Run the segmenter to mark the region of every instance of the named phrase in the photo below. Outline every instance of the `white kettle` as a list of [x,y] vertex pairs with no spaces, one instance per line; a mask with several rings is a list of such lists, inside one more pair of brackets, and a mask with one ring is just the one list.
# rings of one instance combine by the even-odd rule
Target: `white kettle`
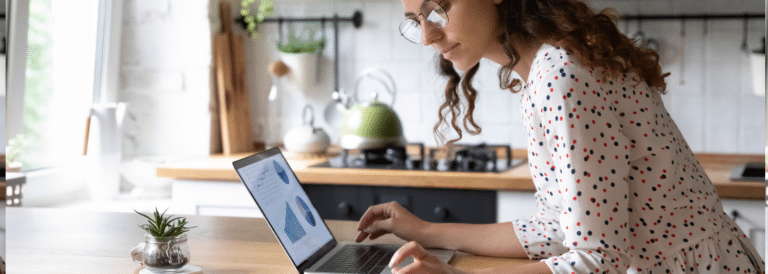
[[[126,110],[127,103],[105,103],[92,105],[86,124],[85,146],[83,154],[87,156],[86,160],[90,171],[88,172],[87,180],[89,191],[93,200],[110,200],[114,198],[119,194],[120,184],[120,174],[119,170],[122,154],[121,129]],[[95,119],[95,123],[90,122]]]
[[321,128],[314,127],[314,110],[309,104],[304,107],[302,115],[303,125],[295,127],[288,131],[284,138],[283,142],[286,149],[294,152],[316,154],[324,153],[330,145],[330,139],[326,132]]

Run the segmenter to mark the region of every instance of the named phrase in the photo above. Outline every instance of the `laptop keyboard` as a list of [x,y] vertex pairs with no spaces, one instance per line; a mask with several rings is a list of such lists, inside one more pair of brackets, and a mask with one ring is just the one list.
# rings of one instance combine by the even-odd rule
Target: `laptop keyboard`
[[377,274],[386,268],[395,251],[399,248],[398,246],[384,245],[346,245],[338,252],[316,270],[319,272],[342,273],[364,273]]

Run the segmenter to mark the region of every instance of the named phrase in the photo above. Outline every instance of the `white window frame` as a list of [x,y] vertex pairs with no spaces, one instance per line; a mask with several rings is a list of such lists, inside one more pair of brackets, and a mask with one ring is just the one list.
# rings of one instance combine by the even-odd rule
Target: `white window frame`
[[[8,41],[6,96],[6,122],[6,141],[20,133],[23,123],[23,113],[26,63],[29,4],[29,0],[10,0],[7,16],[9,34]],[[96,68],[99,72],[94,75],[94,91],[100,96],[102,102],[117,102],[117,96],[120,55],[120,42],[123,12],[123,0],[100,0],[99,7],[99,17],[97,37]],[[75,165],[60,167],[54,167],[26,173],[27,178],[24,193],[24,206],[47,206],[87,197],[87,186],[85,182],[84,162]],[[66,183],[61,182],[63,177]]]

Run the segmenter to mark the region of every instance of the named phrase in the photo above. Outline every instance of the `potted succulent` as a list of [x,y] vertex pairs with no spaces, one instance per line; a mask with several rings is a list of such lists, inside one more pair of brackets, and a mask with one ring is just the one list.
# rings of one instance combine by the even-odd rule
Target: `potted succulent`
[[149,270],[155,272],[174,271],[182,268],[190,261],[190,251],[187,242],[187,231],[195,227],[187,227],[187,219],[183,217],[164,216],[167,209],[161,214],[156,208],[152,218],[135,210],[135,212],[148,219],[148,224],[138,225],[147,232],[144,241],[131,252],[135,262],[138,258],[138,253],[141,254],[141,262]]

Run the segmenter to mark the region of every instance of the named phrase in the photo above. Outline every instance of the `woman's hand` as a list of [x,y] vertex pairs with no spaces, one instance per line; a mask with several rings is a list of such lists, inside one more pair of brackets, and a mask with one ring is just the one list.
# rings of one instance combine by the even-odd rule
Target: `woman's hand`
[[[395,252],[389,264],[393,274],[404,274],[417,273],[421,274],[436,273],[461,274],[465,273],[441,261],[427,251],[417,243],[412,241],[403,246]],[[414,261],[410,264],[401,268],[396,268],[393,266],[398,266],[404,260],[409,257],[413,257]]]
[[404,208],[398,203],[393,201],[388,203],[371,206],[360,219],[357,229],[360,232],[355,241],[360,242],[368,238],[372,240],[389,233],[393,233],[398,237],[407,241],[417,240],[422,229],[428,225],[429,223],[422,220],[417,217]]

